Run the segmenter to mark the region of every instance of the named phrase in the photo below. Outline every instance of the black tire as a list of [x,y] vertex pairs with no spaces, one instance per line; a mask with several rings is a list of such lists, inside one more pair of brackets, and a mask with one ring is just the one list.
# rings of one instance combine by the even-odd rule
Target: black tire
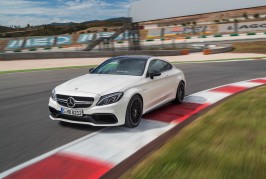
[[183,102],[185,95],[185,83],[181,81],[178,86],[176,94],[176,97],[173,102],[176,104],[181,104]]
[[130,100],[128,104],[126,114],[125,121],[125,125],[126,127],[133,128],[138,126],[141,120],[143,109],[143,103],[141,97],[138,95],[134,95]]

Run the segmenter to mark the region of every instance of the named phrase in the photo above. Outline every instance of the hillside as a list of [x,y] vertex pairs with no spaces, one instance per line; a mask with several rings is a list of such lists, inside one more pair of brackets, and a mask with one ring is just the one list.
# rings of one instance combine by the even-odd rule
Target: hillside
[[9,27],[4,26],[0,26],[0,33],[11,31],[14,29]]
[[121,17],[119,18],[115,18],[104,20],[99,20],[87,21],[79,23],[69,22],[64,23],[60,23],[54,22],[54,23],[36,26],[30,26],[26,28],[14,28],[2,26],[0,26],[0,38],[20,37],[35,36],[45,36],[54,35],[67,34],[71,34],[75,32],[84,30],[89,29],[95,27],[111,27],[122,26],[126,23],[130,22],[130,19],[125,17]]

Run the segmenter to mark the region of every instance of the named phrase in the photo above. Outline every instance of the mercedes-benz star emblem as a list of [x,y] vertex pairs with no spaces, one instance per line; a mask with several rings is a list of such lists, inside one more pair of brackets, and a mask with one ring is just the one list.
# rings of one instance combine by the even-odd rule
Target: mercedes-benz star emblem
[[69,107],[73,108],[75,105],[75,101],[73,97],[69,97],[67,101],[67,103],[68,107]]

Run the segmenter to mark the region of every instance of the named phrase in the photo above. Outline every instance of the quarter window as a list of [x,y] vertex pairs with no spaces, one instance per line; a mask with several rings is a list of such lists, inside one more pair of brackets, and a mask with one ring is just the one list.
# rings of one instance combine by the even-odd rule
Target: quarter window
[[160,60],[154,60],[150,62],[148,70],[149,72],[152,71],[157,71],[162,72],[172,69],[172,65],[164,61]]

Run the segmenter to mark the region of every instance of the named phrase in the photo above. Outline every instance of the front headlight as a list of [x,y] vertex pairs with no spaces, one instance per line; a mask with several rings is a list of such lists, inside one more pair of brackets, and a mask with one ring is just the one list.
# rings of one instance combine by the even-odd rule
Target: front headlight
[[118,92],[110,94],[109,94],[101,97],[97,104],[95,105],[99,106],[106,105],[114,103],[118,101],[122,98],[123,94],[122,92]]
[[55,89],[52,90],[51,98],[55,101],[56,101],[56,96]]

